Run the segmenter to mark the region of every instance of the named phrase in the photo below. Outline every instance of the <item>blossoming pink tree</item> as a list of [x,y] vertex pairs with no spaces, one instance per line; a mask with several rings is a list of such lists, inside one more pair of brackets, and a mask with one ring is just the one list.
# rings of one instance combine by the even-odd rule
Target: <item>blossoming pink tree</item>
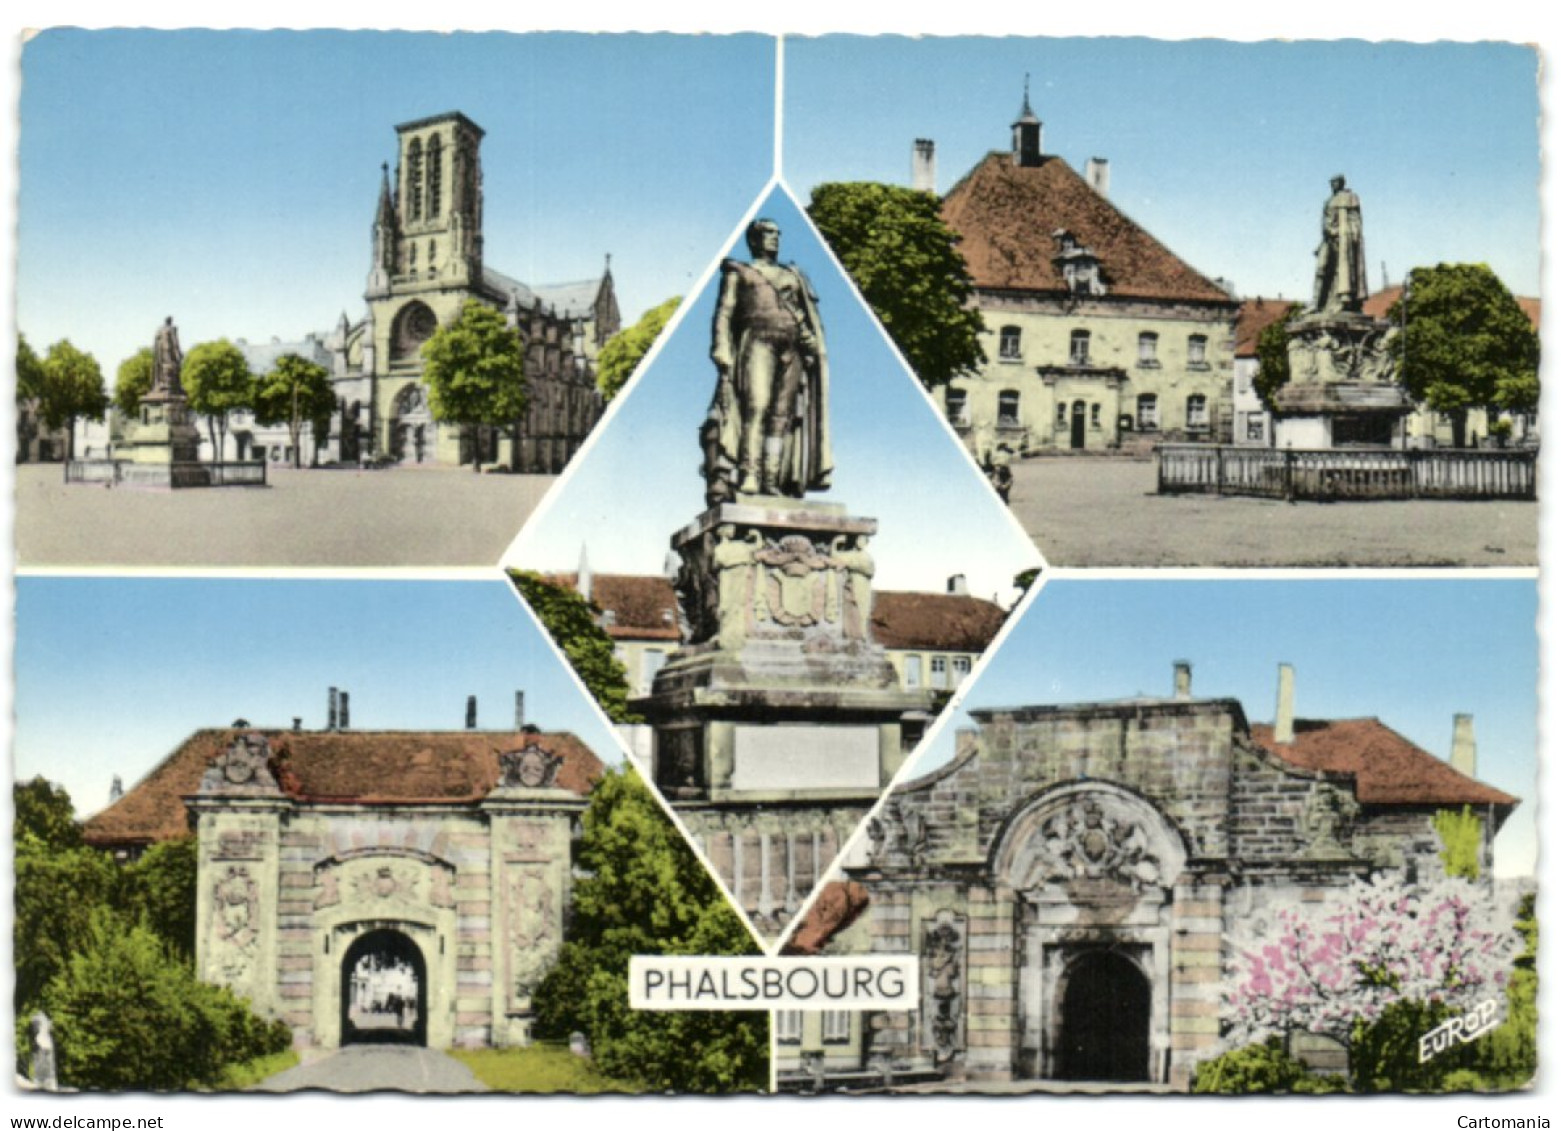
[[1317,902],[1284,906],[1268,917],[1252,916],[1237,936],[1228,970],[1232,985],[1224,1001],[1229,1047],[1238,1047],[1298,1029],[1349,1041],[1356,1020],[1370,1024],[1395,1002],[1439,1003],[1463,1010],[1503,991],[1519,941],[1509,913],[1498,909],[1487,887],[1454,878],[1412,885],[1395,875],[1379,874]]

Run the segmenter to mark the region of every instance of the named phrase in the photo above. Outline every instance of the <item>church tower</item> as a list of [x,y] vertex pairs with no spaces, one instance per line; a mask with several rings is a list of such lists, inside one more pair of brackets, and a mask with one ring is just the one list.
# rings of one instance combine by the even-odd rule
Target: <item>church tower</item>
[[394,275],[418,281],[436,281],[443,285],[479,285],[482,273],[482,188],[479,150],[484,131],[462,114],[453,112],[397,126],[399,146],[394,207],[396,218]]

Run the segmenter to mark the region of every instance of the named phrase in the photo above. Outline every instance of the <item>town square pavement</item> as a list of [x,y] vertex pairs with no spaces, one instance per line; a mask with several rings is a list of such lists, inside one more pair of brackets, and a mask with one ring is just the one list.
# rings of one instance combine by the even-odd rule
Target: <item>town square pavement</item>
[[17,466],[15,528],[18,564],[23,567],[67,566],[298,567],[492,566],[498,560],[556,477],[535,475],[476,474],[468,469],[314,470],[269,470],[269,486],[154,491],[96,485],[65,485],[60,463]]
[[1533,567],[1537,564],[1538,508],[1536,502],[1420,500],[1318,503],[1207,495],[1156,495],[1154,461],[1111,457],[1045,457],[1014,462],[1010,506],[1052,567],[1437,567]]

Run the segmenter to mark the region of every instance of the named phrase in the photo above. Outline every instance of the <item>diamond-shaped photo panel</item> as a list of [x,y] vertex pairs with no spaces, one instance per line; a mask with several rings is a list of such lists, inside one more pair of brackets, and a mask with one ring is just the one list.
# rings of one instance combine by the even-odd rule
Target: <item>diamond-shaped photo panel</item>
[[577,598],[554,632],[592,690],[622,724],[636,759],[761,935],[777,938],[995,636],[1042,562],[895,351],[794,200],[779,186],[767,194],[618,405],[605,427],[523,531],[505,560],[546,624],[567,591]]

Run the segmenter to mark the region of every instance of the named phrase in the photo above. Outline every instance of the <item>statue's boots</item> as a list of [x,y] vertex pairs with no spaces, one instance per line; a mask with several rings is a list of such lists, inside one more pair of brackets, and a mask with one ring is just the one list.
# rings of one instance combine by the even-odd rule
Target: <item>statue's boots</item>
[[761,493],[768,495],[780,494],[780,488],[783,448],[783,439],[774,437],[767,437],[764,442],[763,458],[761,467],[760,486]]

